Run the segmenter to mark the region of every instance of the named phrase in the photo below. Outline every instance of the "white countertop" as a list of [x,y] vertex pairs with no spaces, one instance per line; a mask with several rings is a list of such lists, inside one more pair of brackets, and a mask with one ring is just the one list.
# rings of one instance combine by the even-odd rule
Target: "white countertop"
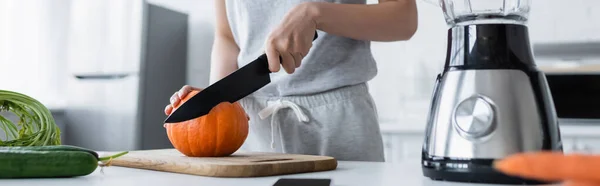
[[90,186],[94,185],[101,186],[131,186],[135,185],[152,186],[181,185],[224,186],[271,186],[280,178],[327,178],[332,179],[331,186],[443,186],[457,186],[461,185],[480,186],[489,184],[472,184],[437,181],[433,181],[423,176],[422,175],[418,160],[413,162],[395,163],[351,162],[340,161],[336,170],[324,172],[253,178],[219,178],[170,173],[146,170],[117,167],[105,167],[102,174],[99,169],[90,175],[74,178],[32,179],[0,180],[0,185],[33,186],[43,185],[46,186],[76,186],[83,185]]

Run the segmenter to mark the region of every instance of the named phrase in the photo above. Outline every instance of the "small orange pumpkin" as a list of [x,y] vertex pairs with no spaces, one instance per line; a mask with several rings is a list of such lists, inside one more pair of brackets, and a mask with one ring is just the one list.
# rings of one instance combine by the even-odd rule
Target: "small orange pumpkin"
[[[216,106],[206,115],[190,120],[177,123],[168,123],[164,125],[169,139],[173,146],[180,152],[187,156],[194,157],[219,157],[231,155],[241,147],[248,135],[248,119],[244,110],[238,102],[233,103],[223,102]],[[188,100],[199,92],[195,90],[188,94],[185,98],[180,101],[181,104]],[[175,105],[175,110],[180,105]]]

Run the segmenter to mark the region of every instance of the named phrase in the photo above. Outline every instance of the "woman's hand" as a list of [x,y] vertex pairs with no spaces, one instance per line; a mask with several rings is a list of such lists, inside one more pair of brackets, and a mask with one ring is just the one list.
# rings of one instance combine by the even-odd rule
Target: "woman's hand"
[[194,87],[187,85],[185,85],[178,91],[173,94],[170,99],[170,104],[166,106],[164,111],[166,115],[170,115],[172,112],[175,105],[178,105],[181,100],[182,99],[186,97],[192,90],[196,90],[200,91],[203,89]]
[[[306,56],[312,46],[312,43],[316,29],[316,23],[314,19],[316,13],[309,3],[303,3],[291,9],[286,15],[281,22],[270,34],[266,42],[266,52],[269,63],[269,69],[273,72],[279,72],[281,63],[281,65],[289,75],[294,72],[296,68],[300,67],[302,59]],[[280,62],[280,56],[283,61]]]
[[[173,94],[170,99],[170,104],[165,107],[164,111],[166,115],[170,115],[173,111],[174,107],[179,104],[181,100],[187,96],[192,90],[195,90],[202,91],[203,89],[195,87],[189,86],[190,85],[185,85],[178,91]],[[246,112],[246,116],[249,121],[250,119],[247,113]]]

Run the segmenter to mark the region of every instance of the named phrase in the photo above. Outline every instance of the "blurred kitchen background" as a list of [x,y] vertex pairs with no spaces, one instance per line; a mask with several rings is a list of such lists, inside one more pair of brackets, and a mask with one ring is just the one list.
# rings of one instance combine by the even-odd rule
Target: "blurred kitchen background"
[[[147,149],[171,147],[161,124],[164,119],[163,109],[172,93],[185,84],[201,87],[208,85],[210,59],[214,22],[213,0],[0,0],[0,89],[20,92],[38,99],[51,110],[63,133],[63,143],[101,150]],[[531,41],[538,65],[546,72],[559,114],[565,150],[569,152],[600,152],[600,16],[600,0],[533,0],[529,23]],[[395,42],[373,42],[372,47],[379,69],[379,75],[369,83],[371,91],[377,104],[381,126],[385,141],[387,161],[392,162],[405,158],[419,159],[430,98],[436,75],[442,70],[446,53],[447,28],[440,8],[422,0],[418,0],[419,29],[411,41]]]

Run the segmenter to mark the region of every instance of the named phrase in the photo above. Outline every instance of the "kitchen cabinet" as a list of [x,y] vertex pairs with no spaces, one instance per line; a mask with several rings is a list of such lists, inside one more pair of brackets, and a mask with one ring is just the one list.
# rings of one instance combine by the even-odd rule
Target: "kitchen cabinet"
[[600,152],[600,138],[583,138],[577,141],[577,142],[582,145],[584,152],[594,153],[595,154],[599,154]]
[[50,111],[54,119],[56,124],[59,128],[61,132],[61,142],[63,142],[67,140],[66,135],[63,134],[67,132],[66,127],[66,123],[65,119],[64,112],[63,110],[55,109],[50,109]]
[[[384,143],[385,158],[387,162],[415,161],[421,159],[422,145],[424,138],[424,126],[412,126],[396,124],[382,124],[381,130]],[[563,125],[561,128],[561,132],[563,147],[565,153],[591,153],[600,154],[600,125]]]
[[[137,91],[127,92],[123,87],[134,87],[137,77],[127,77],[113,81],[105,80],[95,80],[79,79],[74,77],[69,79],[69,87],[73,90],[80,90],[70,92],[69,107],[66,113],[68,121],[67,129],[69,132],[63,134],[68,135],[69,144],[94,149],[101,149],[116,150],[131,149],[136,141],[135,135],[121,134],[124,133],[135,131],[134,126],[132,121],[117,121],[130,113],[127,112],[117,113],[136,105],[127,101],[136,100]],[[104,137],[108,134],[112,137]],[[115,94],[121,94],[119,97]]]
[[384,143],[384,150],[385,158],[386,162],[393,162],[398,159],[401,159],[401,156],[399,156],[401,148],[401,143],[397,141],[399,140],[396,138],[401,138],[401,136],[397,135],[382,135]]
[[143,21],[143,10],[141,0],[125,2],[117,0],[108,0],[106,1],[73,1],[70,5],[69,41],[68,46],[69,54],[68,56],[69,62],[68,66],[69,72],[76,72],[82,74],[130,73],[135,69],[139,69],[141,64],[140,56],[142,38],[140,35],[144,29],[140,23]]
[[576,125],[565,125],[561,126],[561,134],[565,153],[600,153],[600,126],[597,121],[593,122],[588,121],[588,123]]
[[568,153],[588,153],[599,154],[600,152],[600,137],[568,137],[565,144],[566,145],[565,152]]
[[[64,113],[62,109],[54,108],[49,107],[50,112],[56,124],[61,132],[61,141],[65,141],[66,137],[64,134],[66,130],[65,125],[64,117]],[[11,112],[0,112],[0,116],[4,117],[4,118],[14,122],[18,121],[18,118]],[[12,140],[7,138],[6,134],[1,128],[0,130],[0,140]]]
[[383,134],[382,136],[384,140],[384,149],[386,162],[400,162],[406,160],[415,160],[421,158],[421,149],[423,138],[423,134],[409,133],[396,133],[392,134]]

